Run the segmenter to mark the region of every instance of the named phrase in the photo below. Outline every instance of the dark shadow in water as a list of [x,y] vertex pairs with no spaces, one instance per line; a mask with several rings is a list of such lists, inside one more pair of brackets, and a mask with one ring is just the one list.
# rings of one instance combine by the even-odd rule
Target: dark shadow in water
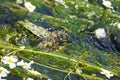
[[99,50],[103,50],[109,52],[118,52],[114,43],[113,45],[112,42],[111,43],[108,36],[105,38],[97,39],[99,38],[95,37],[96,36],[92,34],[88,34],[89,40],[88,39],[89,44],[90,44],[95,47],[99,49]]

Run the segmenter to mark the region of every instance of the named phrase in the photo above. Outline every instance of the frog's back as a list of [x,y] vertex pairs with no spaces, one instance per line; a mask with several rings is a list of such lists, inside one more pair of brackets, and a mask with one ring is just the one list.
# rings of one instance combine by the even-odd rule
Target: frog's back
[[24,20],[26,21],[19,21],[17,22],[17,26],[23,27],[31,32],[38,37],[48,37],[49,35],[49,31],[48,31],[44,28],[40,26],[38,26],[34,24],[33,23],[28,21],[29,20]]

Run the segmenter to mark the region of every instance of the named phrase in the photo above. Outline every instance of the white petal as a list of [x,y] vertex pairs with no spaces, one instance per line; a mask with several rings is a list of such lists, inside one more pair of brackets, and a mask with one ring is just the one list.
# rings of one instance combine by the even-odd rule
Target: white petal
[[7,60],[1,60],[4,64],[8,64]]
[[113,74],[110,74],[105,76],[108,77],[110,79],[111,76],[112,78]]
[[3,67],[0,67],[0,70],[2,70],[1,74],[4,73],[8,73],[6,74],[10,73],[8,70]]
[[22,60],[16,64],[18,65],[16,66],[20,66],[24,64],[24,61]]
[[103,1],[103,5],[107,7],[107,8],[111,8],[111,4],[112,5],[110,1]]
[[29,77],[29,78],[26,79],[28,80],[33,80],[33,79]]
[[33,12],[35,10],[36,6],[33,5],[29,2],[25,2],[24,6],[25,4],[25,7],[30,11],[28,12]]
[[117,26],[120,30],[120,23],[118,23]]
[[26,8],[29,4],[30,5],[32,4],[29,2],[25,2],[24,6],[25,5]]
[[31,9],[29,9],[29,12],[33,12],[34,11],[36,7],[34,6],[33,5]]
[[105,38],[106,37],[106,33],[104,29],[105,28],[99,28],[95,30],[95,34],[97,38]]
[[99,72],[102,74],[104,74],[104,72]]
[[27,66],[21,66],[25,69],[27,69],[27,70],[31,68],[29,65]]
[[6,69],[4,69],[4,72],[8,74],[11,72]]
[[106,77],[109,79],[110,79],[110,76],[107,75]]
[[4,56],[6,57],[4,57],[2,58],[6,60],[10,58],[8,56]]
[[16,67],[16,64],[15,63],[11,63],[10,65],[9,63],[9,67],[12,69]]
[[10,59],[14,61],[12,62],[17,62],[18,61],[17,56],[10,56]]
[[30,64],[33,64],[34,62],[35,61],[31,61]]
[[7,75],[5,72],[1,74],[1,77],[6,77]]
[[111,78],[113,75],[114,74],[110,74]]

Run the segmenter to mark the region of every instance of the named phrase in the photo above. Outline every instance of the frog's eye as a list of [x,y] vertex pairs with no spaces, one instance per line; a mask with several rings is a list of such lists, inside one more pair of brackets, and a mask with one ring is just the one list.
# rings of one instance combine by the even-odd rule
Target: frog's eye
[[16,26],[21,26],[22,24],[21,20],[20,22],[19,20],[16,24]]
[[20,26],[20,23],[18,22],[17,21],[16,26]]

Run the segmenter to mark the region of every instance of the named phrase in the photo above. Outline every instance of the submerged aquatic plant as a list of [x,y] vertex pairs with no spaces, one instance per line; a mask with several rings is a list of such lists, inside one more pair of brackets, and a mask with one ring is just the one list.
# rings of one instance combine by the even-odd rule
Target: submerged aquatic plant
[[[116,14],[116,10],[114,13],[110,12],[109,8],[113,8],[111,2],[103,0],[103,4],[101,0],[77,0],[73,1],[65,0],[57,0],[53,1],[49,0],[48,1],[47,3],[43,3],[38,0],[30,0],[24,3],[25,8],[21,5],[15,4],[11,1],[7,1],[8,3],[4,2],[5,5],[0,4],[0,7],[2,15],[0,15],[0,23],[4,22],[4,24],[10,25],[10,28],[8,33],[5,28],[9,28],[8,27],[4,27],[3,29],[0,27],[1,31],[4,29],[4,33],[0,34],[0,52],[3,64],[1,64],[1,66],[5,66],[6,69],[9,69],[6,65],[7,63],[9,66],[14,64],[14,66],[10,67],[10,75],[15,76],[26,79],[31,80],[38,78],[41,76],[44,77],[43,75],[47,76],[47,80],[52,79],[59,80],[68,79],[86,80],[86,79],[91,80],[103,80],[104,76],[99,75],[100,73],[104,75],[108,78],[112,78],[116,80],[120,79],[119,77],[120,71],[118,70],[119,66],[119,56],[116,55],[120,53],[117,53],[110,49],[115,49],[113,42],[108,42],[110,41],[105,39],[110,39],[112,38],[108,35],[110,34],[114,34],[110,31],[110,23],[113,22],[118,22],[120,17]],[[51,52],[47,50],[43,47],[36,47],[36,45],[42,45],[40,41],[43,41],[43,44],[50,43],[50,47],[49,45],[45,46],[49,48],[57,44],[57,50],[52,50]],[[14,62],[12,58],[9,60],[5,58],[3,61],[4,55],[9,55],[9,52],[18,57],[20,61]],[[25,24],[20,24],[19,28],[15,24],[19,21],[24,23],[23,19],[29,21],[36,26],[39,26],[35,28],[29,23],[25,22],[27,26],[27,28],[21,29],[24,25]],[[35,34],[40,34],[42,33],[38,29],[38,27],[43,27],[43,31],[46,30],[44,33],[45,34],[49,33],[48,37],[46,39],[44,35],[41,37],[36,36]],[[108,65],[109,65],[115,68],[111,68],[113,72],[108,71],[104,69],[101,69],[101,66],[110,68]],[[36,8],[36,11],[31,15],[26,15],[26,7],[29,12],[33,12]],[[7,43],[4,39],[4,35],[10,35],[9,39],[7,39]],[[11,28],[15,28],[14,29],[11,36]],[[91,31],[95,31],[95,37],[91,32]],[[96,45],[99,46],[99,49],[94,46],[92,45]],[[104,5],[105,9],[99,5]],[[58,31],[61,31],[62,34],[59,34]],[[26,44],[22,41],[24,40],[27,42]],[[51,35],[54,35],[55,37],[51,37]],[[52,42],[55,44],[51,45],[51,43]],[[118,27],[119,29],[119,25],[115,25]],[[49,4],[50,1],[52,5]],[[11,13],[9,14],[9,16],[7,12]],[[44,41],[47,39],[49,41]],[[33,61],[34,59],[34,65],[33,63],[32,59]],[[113,56],[115,57],[113,60]],[[112,77],[113,75],[114,73],[114,77]],[[35,4],[36,6],[32,5]],[[113,6],[115,7],[114,3]],[[9,24],[6,23],[9,22]],[[59,43],[56,42],[59,41]],[[43,0],[46,1],[48,0]],[[98,39],[95,38],[97,37]],[[109,52],[112,51],[114,52]],[[16,65],[17,62],[17,67]]]

